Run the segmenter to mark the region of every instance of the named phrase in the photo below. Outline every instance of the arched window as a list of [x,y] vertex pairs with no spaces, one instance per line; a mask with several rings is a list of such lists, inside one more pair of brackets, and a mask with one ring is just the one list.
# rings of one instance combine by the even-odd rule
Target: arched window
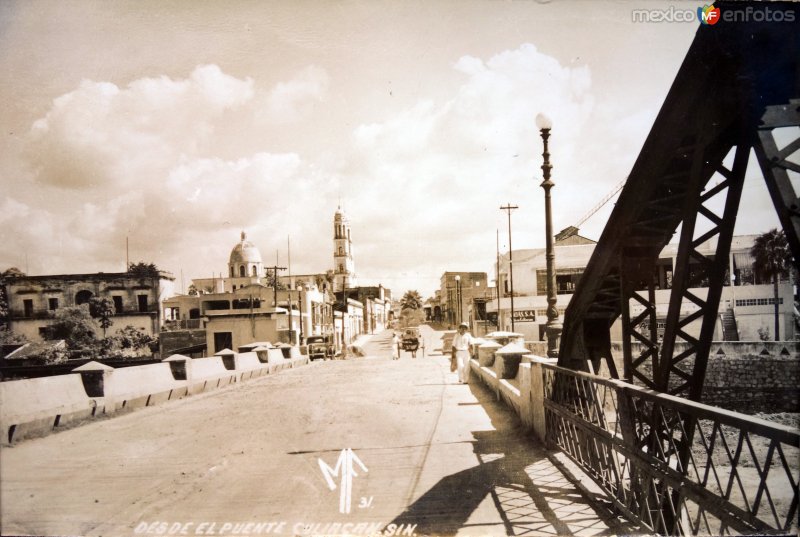
[[234,277],[234,268],[232,265],[230,268],[230,277]]
[[75,297],[75,305],[81,305],[89,302],[93,295],[91,291],[86,290],[82,290],[77,293]]
[[339,246],[338,249],[338,253],[339,255],[343,255],[343,250],[342,246]]
[[344,272],[344,268],[342,264],[339,264],[339,272],[342,273]]
[[239,270],[239,276],[242,277],[246,276],[246,270],[244,265],[240,265]]
[[252,265],[251,268],[251,275],[254,277],[258,276],[257,275],[257,267],[254,265]]

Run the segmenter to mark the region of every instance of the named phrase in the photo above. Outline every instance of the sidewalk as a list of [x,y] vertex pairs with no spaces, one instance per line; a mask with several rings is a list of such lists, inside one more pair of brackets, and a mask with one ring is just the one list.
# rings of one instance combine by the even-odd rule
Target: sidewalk
[[397,525],[416,525],[416,535],[468,535],[483,536],[518,535],[555,537],[565,535],[586,537],[608,535],[631,534],[636,530],[616,516],[597,497],[588,497],[565,476],[551,453],[533,439],[521,426],[517,418],[477,379],[466,385],[456,384],[454,373],[449,373],[444,358],[434,358],[441,369],[444,381],[440,415],[416,482],[409,495],[406,509],[391,521]]
[[365,357],[367,354],[365,350],[365,346],[381,334],[359,334],[348,346],[348,358]]

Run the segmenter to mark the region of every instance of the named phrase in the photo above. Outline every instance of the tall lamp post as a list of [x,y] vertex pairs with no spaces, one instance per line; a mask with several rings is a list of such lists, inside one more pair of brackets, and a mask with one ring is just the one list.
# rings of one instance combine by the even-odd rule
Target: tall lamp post
[[511,318],[511,331],[515,332],[514,313],[514,297],[513,274],[513,263],[511,237],[511,211],[519,207],[515,205],[513,206],[508,203],[506,205],[499,208],[502,210],[506,210],[508,214],[508,227],[509,249],[509,264],[510,286],[510,296]]
[[304,289],[302,285],[297,286],[298,292],[299,311],[300,319],[300,329],[299,333],[300,337],[300,345],[303,345],[304,335],[304,330],[303,323],[304,325],[303,312],[303,291]]
[[550,178],[552,166],[549,161],[548,142],[552,125],[550,118],[541,113],[536,116],[536,123],[543,141],[543,163],[542,168],[544,181],[540,185],[545,191],[546,244],[547,298],[547,316],[546,331],[548,343],[548,358],[558,358],[559,350],[559,342],[563,326],[559,321],[559,315],[556,307],[555,264],[555,257],[553,239],[551,198],[550,190],[555,184]]
[[342,342],[341,359],[347,359],[347,349],[346,336],[345,321],[348,310],[347,288],[343,287],[342,293],[343,299],[342,322]]
[[462,315],[461,290],[461,279],[460,275],[456,275],[454,279],[455,279],[456,283],[456,306],[458,310],[458,313],[456,321],[459,325],[462,321]]

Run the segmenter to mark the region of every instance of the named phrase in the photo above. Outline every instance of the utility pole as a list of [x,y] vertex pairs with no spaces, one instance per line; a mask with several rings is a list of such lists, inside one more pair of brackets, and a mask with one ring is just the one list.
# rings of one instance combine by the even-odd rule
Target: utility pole
[[277,281],[278,274],[278,270],[286,270],[286,267],[277,266],[277,264],[270,267],[265,267],[266,270],[273,270],[274,278],[273,287],[274,293],[274,297],[273,304],[277,309],[277,293],[278,279]]
[[511,331],[515,332],[514,313],[514,297],[513,274],[513,261],[512,254],[511,231],[511,211],[519,207],[515,205],[513,206],[508,203],[506,205],[499,208],[502,210],[506,210],[508,215],[508,227],[509,249],[509,265],[510,283],[511,305]]

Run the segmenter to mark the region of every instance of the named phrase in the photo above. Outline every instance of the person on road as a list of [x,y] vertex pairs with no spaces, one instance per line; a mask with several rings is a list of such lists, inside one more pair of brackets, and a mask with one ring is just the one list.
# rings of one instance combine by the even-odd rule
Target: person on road
[[396,331],[395,333],[394,331],[392,341],[392,360],[398,360],[400,356],[400,340]]
[[454,337],[452,344],[452,356],[456,359],[458,379],[460,383],[469,383],[470,364],[469,364],[472,351],[472,337],[468,330],[468,324],[463,322],[459,325],[457,334]]

